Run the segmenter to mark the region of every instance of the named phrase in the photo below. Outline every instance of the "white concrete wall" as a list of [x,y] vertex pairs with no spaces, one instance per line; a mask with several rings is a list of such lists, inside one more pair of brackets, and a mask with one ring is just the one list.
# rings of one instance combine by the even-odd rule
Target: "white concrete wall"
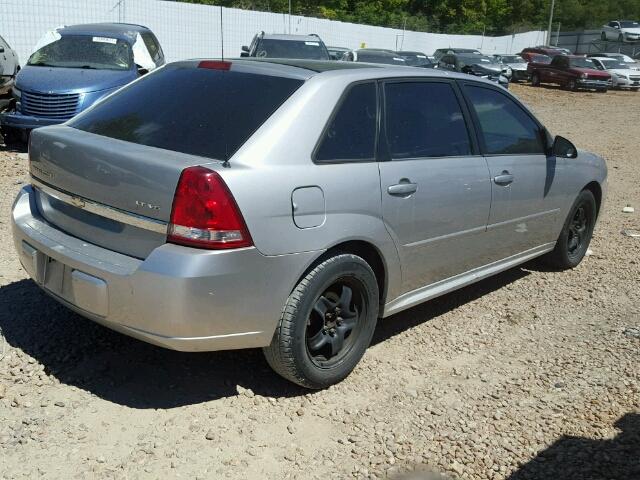
[[37,41],[44,32],[59,26],[83,23],[120,21],[145,25],[152,29],[159,39],[168,61],[201,57],[219,57],[221,53],[221,10],[224,35],[224,52],[226,57],[238,56],[242,45],[249,44],[254,34],[262,30],[268,33],[288,33],[290,24],[292,33],[315,33],[320,35],[327,45],[359,48],[363,42],[367,46],[393,49],[418,50],[431,54],[435,49],[445,47],[477,48],[488,54],[518,52],[525,47],[543,43],[546,34],[539,31],[501,37],[487,37],[468,35],[449,35],[407,31],[403,37],[402,30],[339,22],[322,19],[279,14],[155,0],[0,0],[0,33],[19,54],[21,63],[25,63]]

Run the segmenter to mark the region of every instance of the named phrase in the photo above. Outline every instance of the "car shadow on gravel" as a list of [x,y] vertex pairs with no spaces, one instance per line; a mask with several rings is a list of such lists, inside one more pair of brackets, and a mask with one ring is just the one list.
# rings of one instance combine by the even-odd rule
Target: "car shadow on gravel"
[[628,480],[640,478],[640,413],[628,413],[620,418],[614,425],[621,432],[612,439],[598,440],[578,437],[564,436],[508,477],[507,480],[547,480],[551,479],[574,480],[592,480],[603,479]]
[[528,267],[534,267],[526,263],[522,268],[518,267],[511,269],[468,286],[419,305],[392,316],[379,321],[371,345],[377,344],[418,325],[422,324],[483,296],[531,274]]
[[[192,353],[177,352],[154,346],[118,333],[87,320],[64,307],[41,291],[32,280],[23,280],[0,287],[0,329],[10,347],[23,351],[44,366],[46,372],[64,384],[73,385],[111,402],[135,408],[173,408],[238,395],[238,386],[250,389],[257,395],[276,397],[300,396],[309,392],[290,383],[273,373],[258,349],[220,352]],[[25,375],[24,382],[34,381]]]
[[[272,372],[259,349],[219,352],[193,353],[176,352],[151,345],[112,331],[85,319],[64,307],[41,291],[32,280],[22,280],[0,287],[0,329],[8,344],[15,349],[21,350],[43,365],[46,372],[65,384],[76,386],[106,400],[134,408],[172,408],[238,395],[239,387],[249,389],[257,395],[273,397],[291,397],[309,394],[308,390],[294,385]],[[516,268],[380,321],[373,340],[375,344],[432,319],[527,275],[527,270]],[[33,381],[25,376],[24,381]]]

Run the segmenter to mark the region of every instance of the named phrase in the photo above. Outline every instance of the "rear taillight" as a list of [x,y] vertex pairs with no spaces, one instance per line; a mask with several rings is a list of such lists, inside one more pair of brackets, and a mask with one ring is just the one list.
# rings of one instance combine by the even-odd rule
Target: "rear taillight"
[[221,177],[215,172],[203,167],[197,166],[186,168],[181,174],[174,197],[168,234],[168,242],[189,246],[210,249],[228,249],[252,246],[252,240],[240,211],[231,193]]

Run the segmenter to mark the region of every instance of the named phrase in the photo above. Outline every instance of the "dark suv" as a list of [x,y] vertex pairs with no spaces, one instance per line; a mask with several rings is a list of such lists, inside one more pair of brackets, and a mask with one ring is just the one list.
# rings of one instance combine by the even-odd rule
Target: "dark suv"
[[255,35],[249,47],[242,46],[241,57],[276,58],[299,59],[326,60],[330,60],[331,58],[326,46],[319,36],[315,34],[305,35],[271,34],[267,34],[261,32]]

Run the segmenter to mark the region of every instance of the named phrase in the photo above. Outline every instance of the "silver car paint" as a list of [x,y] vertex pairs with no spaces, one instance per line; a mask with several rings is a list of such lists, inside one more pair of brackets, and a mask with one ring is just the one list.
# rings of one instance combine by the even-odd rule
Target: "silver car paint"
[[[328,249],[353,239],[370,244],[382,257],[387,280],[383,317],[551,251],[574,198],[589,182],[598,182],[606,196],[606,167],[602,158],[581,151],[577,159],[548,159],[543,156],[468,157],[406,161],[324,164],[312,163],[312,151],[345,88],[352,83],[387,78],[451,78],[494,85],[486,81],[452,73],[401,67],[333,71],[314,75],[278,109],[232,157],[228,167],[210,160],[131,144],[60,126],[33,131],[32,165],[76,176],[65,162],[102,166],[115,174],[115,178],[85,171],[80,176],[94,175],[96,191],[69,183],[64,190],[139,214],[132,201],[137,195],[162,208],[146,214],[166,222],[180,170],[188,165],[205,164],[222,175],[241,209],[256,247],[234,251],[210,252],[158,242],[156,247],[122,246],[132,239],[122,233],[90,243],[63,232],[46,221],[36,204],[44,202],[30,186],[22,189],[13,213],[14,241],[27,271],[37,280],[37,251],[63,264],[61,279],[79,271],[106,282],[106,315],[77,306],[96,304],[74,296],[74,281],[81,293],[90,290],[91,279],[77,274],[57,296],[84,315],[120,331],[166,347],[184,350],[210,350],[268,345],[288,295],[309,266]],[[409,198],[390,197],[385,189],[408,177],[418,183],[417,193]],[[504,168],[512,169],[516,180],[507,187],[497,187],[491,178]],[[54,148],[80,153],[74,160],[51,160]],[[124,158],[135,158],[139,167],[124,162]],[[43,179],[36,168],[31,173]]]

